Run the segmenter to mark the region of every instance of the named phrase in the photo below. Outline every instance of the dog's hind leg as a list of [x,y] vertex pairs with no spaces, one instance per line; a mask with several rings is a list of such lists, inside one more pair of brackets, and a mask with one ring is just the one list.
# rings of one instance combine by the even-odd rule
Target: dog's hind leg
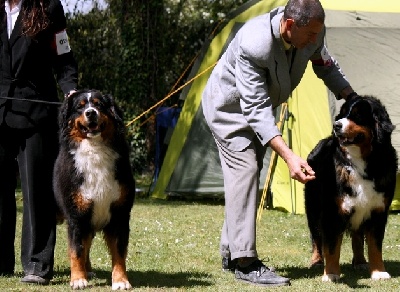
[[356,231],[352,231],[351,234],[352,251],[353,251],[352,265],[354,269],[359,270],[367,270],[369,266],[365,258],[364,253],[364,233],[361,229]]
[[71,272],[70,285],[72,289],[83,289],[87,287],[88,283],[87,279],[88,277],[86,268],[87,268],[86,262],[89,256],[91,243],[94,236],[90,235],[83,239],[80,245],[82,247],[78,247],[76,243],[72,244],[70,243],[69,249]]
[[[85,267],[87,275],[87,278],[90,279],[94,278],[96,275],[94,271],[93,273],[90,257],[90,252],[91,244],[89,247],[88,253],[87,251],[86,258]],[[93,234],[92,239],[93,241],[94,236]]]
[[324,262],[322,251],[322,236],[320,231],[321,213],[320,202],[319,195],[321,191],[317,182],[311,181],[305,185],[305,204],[306,212],[308,227],[310,232],[311,246],[311,253],[312,251],[310,267],[314,267],[323,266]]
[[311,262],[310,267],[323,267],[324,263],[324,261],[322,251],[322,240],[320,235],[311,235],[312,251]]
[[[126,226],[119,226],[117,232],[109,227],[103,230],[104,234],[104,237],[112,257],[112,290],[124,290],[131,289],[132,287],[128,279],[126,269],[126,261],[128,244],[129,232],[129,222],[127,228],[123,228]],[[123,230],[122,235],[121,233],[121,229]]]
[[[340,278],[340,265],[339,265],[341,246],[343,237],[343,233],[335,238],[334,244],[329,244],[324,241],[323,246],[323,251],[325,262],[324,274],[321,281],[328,282],[337,282]],[[332,239],[335,237],[331,237]]]
[[311,243],[311,254],[312,252],[310,267],[323,267],[324,263],[324,260],[322,250],[322,236],[319,230],[319,213],[316,217],[314,214],[316,212],[312,212],[312,211],[307,213],[308,227],[309,227]]

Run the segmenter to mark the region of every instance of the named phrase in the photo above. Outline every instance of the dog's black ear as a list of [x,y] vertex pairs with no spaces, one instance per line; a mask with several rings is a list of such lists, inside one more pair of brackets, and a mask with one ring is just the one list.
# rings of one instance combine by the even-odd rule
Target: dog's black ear
[[67,129],[68,125],[69,118],[71,114],[71,110],[73,106],[73,101],[75,96],[76,97],[79,93],[77,92],[72,93],[72,94],[65,98],[64,102],[62,103],[59,115],[59,125],[61,130]]
[[123,124],[123,113],[122,111],[116,102],[114,98],[111,94],[105,94],[104,97],[109,101],[110,105],[110,113],[115,119],[118,123]]
[[382,143],[388,139],[390,139],[390,137],[396,126],[392,124],[391,120],[387,111],[383,104],[378,100],[377,99],[373,99],[371,103],[370,101],[372,107],[373,117],[375,121],[375,129],[378,143]]
[[389,138],[390,138],[392,132],[394,131],[395,127],[392,123],[389,117],[386,112],[383,118],[381,115],[374,115],[376,131],[377,139],[378,143],[382,143],[388,139]]

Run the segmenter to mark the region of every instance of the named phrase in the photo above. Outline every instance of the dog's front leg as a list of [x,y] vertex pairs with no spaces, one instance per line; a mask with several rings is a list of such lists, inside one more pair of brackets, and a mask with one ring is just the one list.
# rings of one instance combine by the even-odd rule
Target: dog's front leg
[[332,250],[329,245],[324,241],[323,246],[323,250],[325,261],[324,276],[323,274],[322,281],[327,282],[337,282],[340,278],[340,265],[339,265],[341,245],[342,244],[343,234],[340,234],[336,239]]
[[[128,238],[125,236],[117,236],[113,233],[108,232],[108,230],[104,230],[104,237],[110,251],[112,259],[112,290],[124,290],[131,289],[132,287],[128,279],[126,269],[126,261],[128,242]],[[129,233],[129,228],[127,233]]]
[[88,284],[87,277],[88,277],[86,268],[88,264],[87,259],[89,258],[90,248],[92,241],[93,236],[88,236],[82,240],[80,244],[70,244],[69,249],[70,260],[71,266],[71,272],[70,285],[72,289],[82,289],[86,288]]
[[382,240],[376,238],[377,235],[370,231],[366,231],[366,240],[368,247],[368,255],[370,264],[371,278],[374,280],[387,279],[391,278],[390,274],[386,272],[385,267],[383,261],[382,252],[382,248],[383,234],[382,236]]

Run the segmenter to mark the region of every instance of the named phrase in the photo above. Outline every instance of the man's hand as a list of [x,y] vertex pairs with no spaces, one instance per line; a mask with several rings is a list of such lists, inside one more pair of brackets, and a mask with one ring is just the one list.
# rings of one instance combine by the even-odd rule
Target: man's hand
[[349,86],[345,88],[344,88],[339,94],[341,98],[345,100],[349,100],[354,97],[358,95],[352,88],[353,87]]
[[292,178],[302,183],[305,183],[311,180],[315,179],[315,173],[305,160],[293,153],[288,159],[286,162],[288,166],[290,173],[291,178]]
[[291,178],[292,178],[302,183],[305,183],[311,180],[315,179],[315,173],[312,169],[304,159],[298,156],[290,150],[290,149],[286,144],[281,136],[277,136],[269,141],[269,145],[286,163],[289,169]]
[[69,97],[78,90],[75,89],[70,90],[66,95],[65,93],[64,97],[65,99],[69,98]]

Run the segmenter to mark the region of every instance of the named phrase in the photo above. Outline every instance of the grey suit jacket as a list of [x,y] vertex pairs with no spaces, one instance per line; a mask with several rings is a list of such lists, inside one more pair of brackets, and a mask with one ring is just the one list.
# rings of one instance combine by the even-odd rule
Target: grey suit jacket
[[302,49],[295,49],[292,60],[288,61],[283,43],[279,31],[280,21],[283,15],[283,7],[279,7],[266,14],[254,18],[245,23],[233,39],[213,70],[204,90],[202,98],[203,114],[213,134],[221,144],[233,151],[240,151],[246,148],[256,135],[264,146],[274,137],[281,134],[275,124],[274,109],[287,100],[290,94],[299,83],[306,69],[308,62],[312,60],[314,73],[324,81],[326,85],[335,95],[349,84],[337,63],[329,54],[324,44],[325,29],[320,33],[316,44],[311,44]]

